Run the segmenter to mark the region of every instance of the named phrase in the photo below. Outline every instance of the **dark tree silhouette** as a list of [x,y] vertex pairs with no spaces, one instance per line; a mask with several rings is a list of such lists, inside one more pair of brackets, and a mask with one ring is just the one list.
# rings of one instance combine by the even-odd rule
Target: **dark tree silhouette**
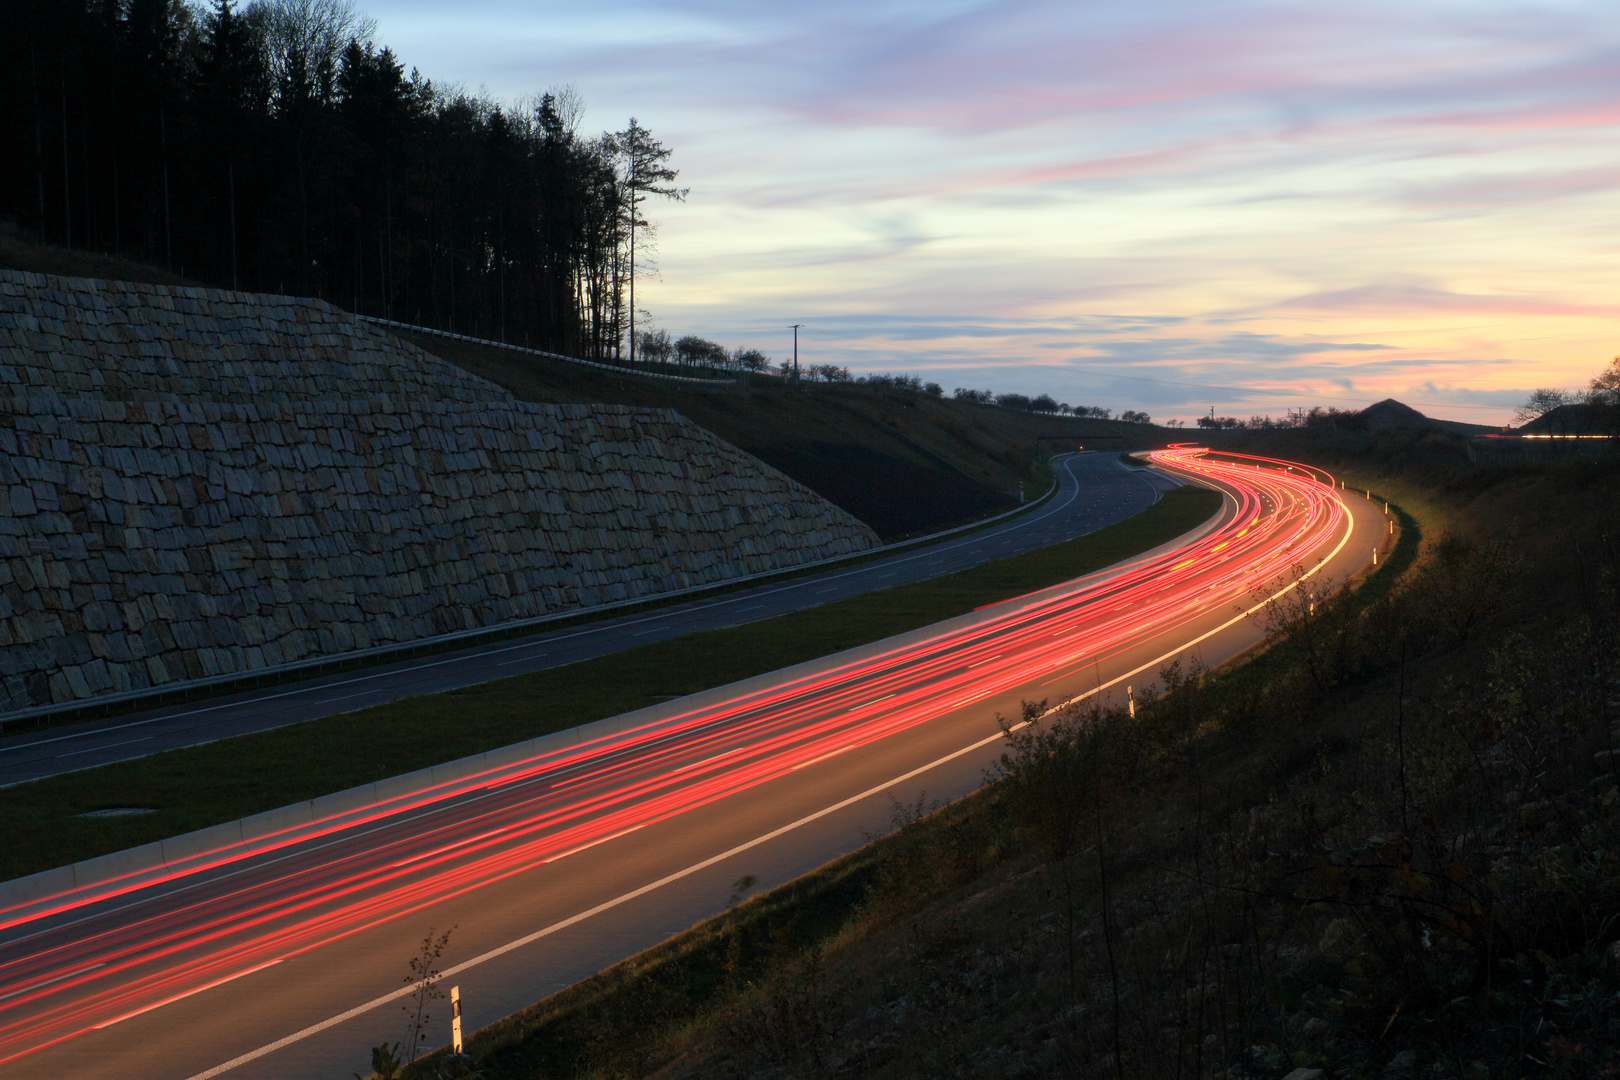
[[620,358],[629,330],[637,235],[649,226],[637,210],[648,196],[681,198],[667,149],[634,119],[625,132],[580,135],[582,104],[570,89],[505,103],[436,84],[372,41],[372,25],[346,0],[207,0],[9,0],[0,6],[0,222],[42,242],[126,255],[217,286],[318,296],[366,313],[600,359]]
[[618,147],[625,160],[624,186],[627,191],[626,202],[628,214],[629,242],[629,303],[631,360],[634,361],[635,333],[636,229],[650,223],[640,220],[640,205],[651,194],[683,202],[690,190],[670,186],[679,174],[665,165],[672,152],[640,125],[635,117],[631,117],[627,128],[617,136]]

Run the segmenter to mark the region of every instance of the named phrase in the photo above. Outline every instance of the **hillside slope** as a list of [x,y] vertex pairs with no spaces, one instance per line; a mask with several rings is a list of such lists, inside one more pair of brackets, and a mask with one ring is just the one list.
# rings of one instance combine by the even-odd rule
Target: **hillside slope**
[[1058,449],[1072,449],[1090,439],[1100,449],[1161,447],[1168,432],[1152,426],[1028,413],[890,388],[806,383],[798,390],[773,377],[754,377],[750,384],[727,390],[694,390],[633,377],[622,378],[505,349],[428,334],[400,333],[423,349],[510,390],[520,400],[550,403],[600,402],[670,408],[800,481],[867,523],[886,539],[948,526],[1016,505],[1021,482],[1032,478],[1035,460]]

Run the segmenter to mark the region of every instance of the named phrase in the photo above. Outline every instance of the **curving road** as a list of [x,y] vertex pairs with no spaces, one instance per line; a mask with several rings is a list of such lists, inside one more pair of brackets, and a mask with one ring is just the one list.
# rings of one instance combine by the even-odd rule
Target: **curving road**
[[404,697],[433,693],[563,665],[700,630],[739,625],[868,592],[952,572],[1071,539],[1140,513],[1155,501],[1167,483],[1147,470],[1126,469],[1113,454],[1083,453],[1055,461],[1059,489],[1049,503],[999,525],[958,538],[805,577],[588,624],[302,682],[0,739],[0,787],[359,709]]
[[973,789],[998,751],[994,712],[1014,713],[1021,698],[1061,701],[1148,683],[1158,666],[1191,650],[1213,664],[1256,641],[1251,590],[1302,565],[1334,576],[1358,571],[1385,534],[1382,513],[1312,477],[1259,459],[1228,465],[1176,449],[1156,455],[1164,469],[1219,488],[1229,497],[1217,521],[1172,545],[1109,570],[871,646],[797,667],[740,693],[711,692],[670,720],[555,750],[516,769],[429,793],[403,812],[286,845],[94,906],[65,898],[51,917],[10,922],[0,934],[0,1076],[126,1077],[332,1077],[363,1066],[368,1045],[401,1037],[397,989],[413,945],[429,927],[457,926],[448,963],[475,1028],[716,912],[744,873],[765,889],[858,844],[864,831],[883,829],[890,794],[909,801],[921,788],[947,798]]

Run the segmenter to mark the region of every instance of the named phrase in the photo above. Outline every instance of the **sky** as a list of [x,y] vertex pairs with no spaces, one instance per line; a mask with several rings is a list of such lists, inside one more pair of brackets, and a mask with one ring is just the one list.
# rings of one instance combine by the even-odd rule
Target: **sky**
[[801,323],[800,361],[917,375],[945,386],[1050,394],[1064,402],[1146,410],[1156,418],[1269,414],[1316,404],[1355,408],[1391,395],[1437,417],[1500,425],[1535,386],[1581,387],[1620,350],[1620,4],[1572,3],[1111,0],[830,0],[816,3],[481,0],[359,0],[387,45],[424,75],[507,100],[570,84],[586,102],[585,132],[622,129],[632,114],[669,148],[688,199],[648,206],[657,227],[656,273],[638,282],[637,303],[660,328],[790,357],[792,323]]

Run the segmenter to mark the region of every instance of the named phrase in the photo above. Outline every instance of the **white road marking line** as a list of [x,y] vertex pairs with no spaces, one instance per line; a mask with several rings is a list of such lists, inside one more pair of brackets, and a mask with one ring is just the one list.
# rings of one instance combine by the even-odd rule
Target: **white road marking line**
[[74,756],[131,744],[152,739],[155,736],[143,736],[138,738],[111,744],[103,744],[83,750],[70,752],[56,755],[56,759]]
[[386,688],[378,687],[374,687],[366,690],[340,696],[318,700],[311,704],[322,705],[340,701],[346,700],[379,692]]
[[106,963],[97,963],[62,975],[30,984],[18,989],[0,995],[0,1001],[6,1000],[37,989],[52,985],[77,976],[106,966]]
[[[192,996],[207,990],[236,980],[281,963],[284,958],[278,958],[257,966],[223,978],[122,1015],[94,1026],[96,1030],[101,1030],[166,1005]],[[415,989],[414,985],[407,988],[407,992]]]
[[449,844],[425,853],[420,854],[392,864],[387,869],[392,869],[403,866],[472,844],[490,837],[517,829],[519,825],[509,825]]
[[[440,977],[448,978],[528,945],[665,886],[694,874],[836,812],[1003,738],[1003,733],[992,735],[885,782],[709,858],[445,970]],[[408,985],[193,1076],[187,1080],[207,1080],[336,1026],[372,1010],[413,993],[416,986]],[[161,1002],[147,1008],[152,1009],[169,1002]],[[1019,724],[1010,730],[1017,730],[1027,725]],[[261,967],[241,974],[250,974]]]
[[852,741],[841,745],[817,757],[793,766],[791,770],[795,772],[840,755],[852,748],[861,744],[857,741]]

